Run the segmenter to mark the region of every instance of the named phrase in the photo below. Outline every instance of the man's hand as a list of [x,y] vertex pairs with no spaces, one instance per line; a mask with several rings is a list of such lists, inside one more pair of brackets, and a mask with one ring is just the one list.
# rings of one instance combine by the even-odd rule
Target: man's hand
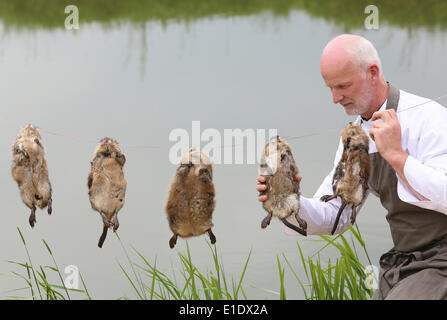
[[[258,183],[256,187],[256,190],[259,192],[265,191],[267,187],[265,184],[266,180],[265,176],[259,175],[257,178]],[[266,196],[268,195],[262,195],[258,197],[258,200],[262,202],[266,201],[268,197]],[[300,174],[296,174],[294,177],[299,184],[302,179],[302,177]]]
[[[389,110],[384,110],[376,112],[372,115],[373,126],[370,130],[370,136],[375,142],[378,151],[383,158],[389,163],[399,176],[413,192],[419,200],[429,200],[414,190],[408,182],[404,174],[405,163],[409,155],[402,149],[401,142],[401,129],[396,112],[393,108]],[[380,119],[383,121],[375,121]]]
[[[408,156],[402,148],[401,143],[401,127],[396,113],[394,109],[384,110],[376,112],[372,115],[373,127],[370,131],[370,136],[375,142],[378,151],[383,158],[398,172],[397,168],[403,171],[403,167]],[[380,119],[383,121],[375,121]]]

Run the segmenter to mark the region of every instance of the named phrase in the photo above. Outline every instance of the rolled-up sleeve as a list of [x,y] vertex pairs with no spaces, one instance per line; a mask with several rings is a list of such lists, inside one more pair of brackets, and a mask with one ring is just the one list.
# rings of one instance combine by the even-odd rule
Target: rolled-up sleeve
[[[427,209],[433,210],[447,214],[447,173],[440,168],[434,168],[423,164],[418,160],[410,155],[406,161],[404,168],[405,177],[412,188],[427,199],[426,201],[420,200],[407,188],[403,182],[399,179],[398,192],[401,200],[414,205]],[[447,154],[444,161],[447,163]]]
[[410,186],[417,192],[428,200],[419,200],[398,176],[398,195],[401,200],[423,208],[433,210],[447,214],[447,113],[445,108],[426,108],[426,114],[430,115],[430,118],[419,116],[420,122],[419,132],[415,131],[408,141],[408,151],[409,155],[404,166],[404,174]]

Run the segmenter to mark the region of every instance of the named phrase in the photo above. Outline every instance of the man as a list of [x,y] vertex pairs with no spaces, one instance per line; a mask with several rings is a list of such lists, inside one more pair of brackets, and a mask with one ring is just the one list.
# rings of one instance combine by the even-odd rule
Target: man
[[[354,123],[360,124],[367,135],[371,137],[369,149],[371,164],[369,191],[379,197],[383,206],[388,212],[386,217],[390,226],[394,247],[380,258],[379,288],[375,291],[373,299],[447,299],[447,109],[437,103],[401,90],[386,82],[382,73],[380,59],[373,45],[366,39],[353,35],[341,35],[330,41],[321,55],[320,70],[325,83],[330,88],[334,104],[339,103],[348,115],[360,115]],[[325,179],[313,198],[300,197],[301,208],[299,215],[307,221],[309,234],[329,234],[342,201],[338,198],[325,203],[318,199],[323,195],[332,193],[332,176],[344,150],[341,141],[335,157],[333,170]],[[350,226],[350,207],[343,211],[336,233],[340,233]],[[266,189],[264,177],[259,176],[257,190],[262,191]],[[285,233],[298,234],[285,226]],[[287,220],[297,225],[296,219],[292,216]],[[267,196],[259,196],[259,201],[265,201]],[[300,182],[302,177],[297,175],[296,179]]]

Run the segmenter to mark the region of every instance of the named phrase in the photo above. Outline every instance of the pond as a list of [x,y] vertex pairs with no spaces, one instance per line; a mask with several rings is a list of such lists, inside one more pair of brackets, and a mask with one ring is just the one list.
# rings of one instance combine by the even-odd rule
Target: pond
[[[193,121],[200,121],[201,131],[212,127],[223,135],[225,129],[277,129],[280,136],[301,136],[290,143],[303,178],[301,189],[303,196],[311,197],[332,167],[339,136],[337,131],[354,118],[345,115],[341,107],[333,104],[331,96],[320,75],[319,61],[322,50],[330,39],[344,32],[359,34],[372,41],[380,54],[386,79],[405,91],[431,98],[446,94],[447,6],[443,1],[420,4],[416,1],[374,2],[379,10],[379,29],[365,29],[365,7],[371,3],[363,1],[258,0],[248,1],[94,1],[2,1],[0,5],[0,172],[0,188],[3,207],[0,228],[0,273],[8,273],[17,269],[6,260],[24,261],[26,256],[16,228],[20,228],[26,238],[33,262],[49,265],[51,261],[41,239],[49,243],[60,266],[76,265],[82,273],[92,297],[97,299],[136,298],[118,263],[127,264],[119,240],[110,232],[102,250],[96,246],[103,226],[99,214],[91,209],[87,193],[87,176],[96,142],[107,135],[118,140],[127,159],[124,169],[128,183],[125,205],[121,211],[119,235],[126,247],[133,246],[150,259],[157,257],[157,265],[165,271],[177,264],[176,251],[169,248],[168,241],[171,236],[164,209],[169,184],[177,166],[169,161],[170,133],[179,127],[191,133]],[[315,235],[304,239],[284,235],[277,219],[264,231],[259,226],[265,213],[257,199],[256,185],[257,163],[238,164],[215,164],[214,171],[217,203],[213,218],[218,251],[223,261],[226,273],[238,278],[251,248],[252,253],[243,287],[250,299],[276,299],[280,297],[268,290],[279,291],[276,256],[284,253],[296,266],[300,264],[296,241],[300,243],[306,257],[323,245]],[[28,123],[41,127],[53,190],[53,216],[38,210],[36,227],[32,231],[28,224],[29,210],[21,202],[18,189],[10,174],[11,145],[20,127]],[[384,210],[377,198],[371,195],[359,214],[357,221],[373,263],[378,265],[379,256],[393,246]],[[188,241],[194,261],[202,268],[212,268],[212,262],[205,235]],[[79,9],[79,30],[64,29],[64,7],[74,3]],[[23,283],[9,277],[0,277],[0,298],[11,295],[10,290],[23,287]],[[297,299],[304,298],[291,272],[286,272],[287,297]],[[175,249],[186,251],[186,242],[180,238]],[[238,146],[222,149],[235,152]]]

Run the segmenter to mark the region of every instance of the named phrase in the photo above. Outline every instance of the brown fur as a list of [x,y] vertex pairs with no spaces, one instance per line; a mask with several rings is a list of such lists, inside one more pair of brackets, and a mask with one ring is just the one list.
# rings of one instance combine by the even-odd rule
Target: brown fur
[[215,243],[216,239],[211,229],[213,227],[212,216],[215,206],[215,190],[212,178],[213,171],[211,162],[208,156],[202,152],[192,148],[189,152],[183,155],[174,177],[170,185],[167,202],[165,207],[169,223],[169,227],[174,234],[169,242],[171,248],[174,248],[177,240],[177,236],[184,238],[201,235],[208,231],[212,245]]
[[[259,174],[266,178],[266,190],[260,193],[262,195],[266,194],[268,196],[267,200],[263,202],[263,207],[268,213],[261,223],[261,228],[266,228],[270,223],[272,216],[278,217],[287,226],[306,236],[307,223],[297,215],[300,207],[299,199],[300,193],[299,188],[299,184],[295,179],[295,175],[298,174],[298,169],[294,160],[290,146],[279,136],[273,138],[266,145],[262,156],[260,170]],[[301,228],[296,227],[285,219],[294,214]]]
[[100,213],[103,220],[103,232],[97,246],[101,248],[106,237],[108,228],[113,228],[114,233],[118,229],[119,225],[117,215],[119,211],[123,206],[125,201],[125,194],[127,186],[127,182],[124,175],[123,169],[126,159],[124,155],[121,151],[119,145],[115,140],[109,138],[105,138],[100,141],[95,150],[93,159],[91,163],[91,170],[88,176],[88,180],[89,198],[92,208]]
[[333,188],[334,194],[321,197],[321,200],[327,202],[339,196],[342,200],[342,204],[340,208],[334,225],[331,234],[334,234],[341,214],[346,205],[352,206],[351,224],[354,224],[356,216],[356,207],[362,203],[365,197],[368,186],[368,182],[370,170],[370,160],[368,152],[369,146],[369,139],[360,126],[349,123],[347,127],[342,130],[342,139],[344,147],[342,157],[336,168],[333,179]]
[[32,210],[28,221],[33,229],[36,222],[35,215],[36,206],[42,209],[48,206],[48,214],[51,215],[52,211],[52,191],[45,156],[45,152],[39,129],[31,125],[27,125],[21,128],[12,146],[13,161],[11,171],[12,176],[18,185],[23,203]]

